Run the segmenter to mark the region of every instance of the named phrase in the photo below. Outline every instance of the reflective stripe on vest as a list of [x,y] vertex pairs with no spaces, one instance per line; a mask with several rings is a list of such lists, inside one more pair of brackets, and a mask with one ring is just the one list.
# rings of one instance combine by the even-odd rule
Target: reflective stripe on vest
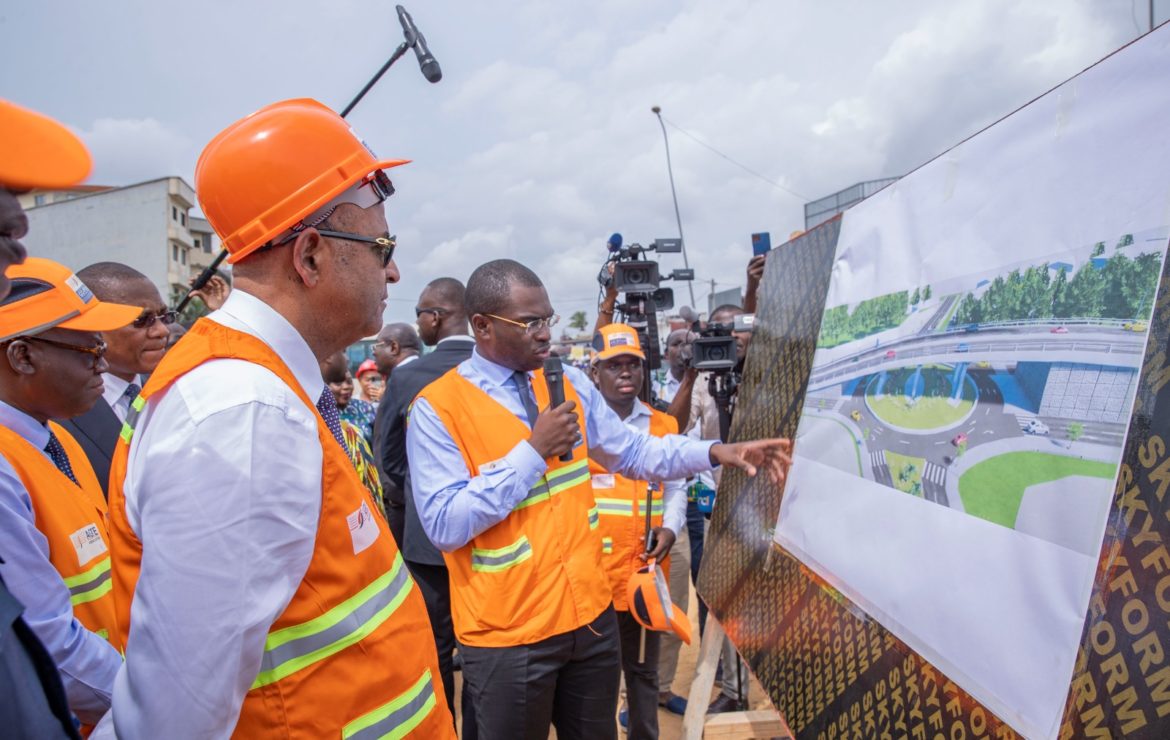
[[634,514],[632,501],[628,499],[606,498],[595,497],[596,509],[601,515],[614,516],[621,516],[632,517]]
[[342,738],[346,740],[374,740],[403,738],[416,728],[436,705],[436,698],[433,687],[431,671],[428,669],[413,686],[390,702],[345,725],[342,729]]
[[108,555],[92,567],[76,575],[62,579],[69,590],[71,604],[75,606],[99,599],[112,590],[111,560]]
[[131,402],[129,411],[120,431],[119,436],[126,444],[130,444],[134,431],[134,426],[144,407],[145,407],[146,399],[139,395]]
[[589,526],[591,530],[597,529],[599,525],[599,514],[598,507],[596,506],[590,508],[588,512],[588,518]]
[[590,474],[588,468],[588,458],[579,460],[557,469],[542,477],[529,491],[525,498],[513,508],[518,510],[542,501],[547,500],[552,496],[590,479]]
[[373,632],[388,619],[409,594],[412,584],[401,556],[396,555],[393,568],[353,596],[321,615],[305,623],[286,627],[270,633],[267,639],[259,673],[251,687],[255,689],[280,680],[312,664],[323,660],[360,641]]
[[497,572],[511,568],[529,559],[532,555],[531,547],[527,536],[523,536],[511,545],[496,549],[488,549],[472,548],[472,570],[478,572]]
[[608,554],[612,553],[613,549],[613,541],[612,537],[602,537],[602,549],[603,553]]

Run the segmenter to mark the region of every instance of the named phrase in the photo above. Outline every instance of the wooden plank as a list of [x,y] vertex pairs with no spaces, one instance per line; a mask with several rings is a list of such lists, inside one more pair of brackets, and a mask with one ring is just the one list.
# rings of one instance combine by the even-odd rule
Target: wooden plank
[[702,740],[707,707],[709,706],[725,634],[722,628],[712,614],[708,614],[700,646],[700,656],[697,664],[695,677],[690,689],[687,707],[683,722],[683,737],[687,740]]
[[752,738],[780,738],[784,740],[791,740],[791,734],[781,716],[774,709],[724,713],[711,716],[706,722],[703,738],[710,740],[738,740]]

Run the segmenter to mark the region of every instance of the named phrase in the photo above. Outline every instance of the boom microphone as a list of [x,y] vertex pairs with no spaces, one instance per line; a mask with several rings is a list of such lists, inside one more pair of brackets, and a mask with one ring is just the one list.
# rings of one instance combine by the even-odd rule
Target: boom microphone
[[[563,378],[563,367],[561,359],[553,355],[544,360],[543,369],[550,400],[550,408],[556,408],[565,402]],[[571,449],[558,457],[561,462],[570,462],[573,456]]]
[[418,30],[409,14],[403,6],[397,4],[396,8],[400,22],[403,28],[406,44],[414,49],[419,62],[422,74],[430,83],[436,83],[441,80],[442,74],[439,64],[427,46],[425,38]]
[[679,310],[679,316],[690,324],[690,330],[696,332],[700,330],[701,324],[699,317],[690,306],[682,306]]

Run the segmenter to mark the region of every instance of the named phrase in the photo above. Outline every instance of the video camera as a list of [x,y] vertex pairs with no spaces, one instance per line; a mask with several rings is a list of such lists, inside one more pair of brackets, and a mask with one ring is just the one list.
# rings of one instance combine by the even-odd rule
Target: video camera
[[727,372],[735,369],[737,362],[737,350],[734,332],[749,332],[754,329],[754,314],[742,314],[735,317],[734,323],[709,324],[692,343],[691,367],[701,371]]
[[[651,299],[656,310],[671,310],[674,306],[673,289],[660,287],[663,280],[694,280],[694,269],[675,269],[666,277],[661,276],[658,262],[644,259],[647,252],[668,253],[680,253],[682,249],[682,240],[677,238],[658,238],[647,247],[634,243],[627,246],[622,246],[621,235],[616,233],[609,239],[608,246],[611,254],[598,276],[599,283],[604,287],[609,287],[611,281],[618,292],[627,294],[627,307],[631,303],[630,299]],[[612,278],[608,269],[611,262],[614,268]],[[640,313],[635,308],[632,313]]]

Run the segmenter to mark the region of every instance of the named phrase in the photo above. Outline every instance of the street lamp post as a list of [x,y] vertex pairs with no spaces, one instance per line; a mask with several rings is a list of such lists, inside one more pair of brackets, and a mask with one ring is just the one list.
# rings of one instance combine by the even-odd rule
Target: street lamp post
[[[684,267],[689,269],[689,261],[687,255],[687,243],[684,237],[674,181],[667,133],[661,115],[661,107],[653,106],[652,111],[659,121],[664,138],[669,179],[679,235],[682,245],[682,254],[684,261]],[[686,281],[692,307],[696,307],[693,289],[693,281]]]

